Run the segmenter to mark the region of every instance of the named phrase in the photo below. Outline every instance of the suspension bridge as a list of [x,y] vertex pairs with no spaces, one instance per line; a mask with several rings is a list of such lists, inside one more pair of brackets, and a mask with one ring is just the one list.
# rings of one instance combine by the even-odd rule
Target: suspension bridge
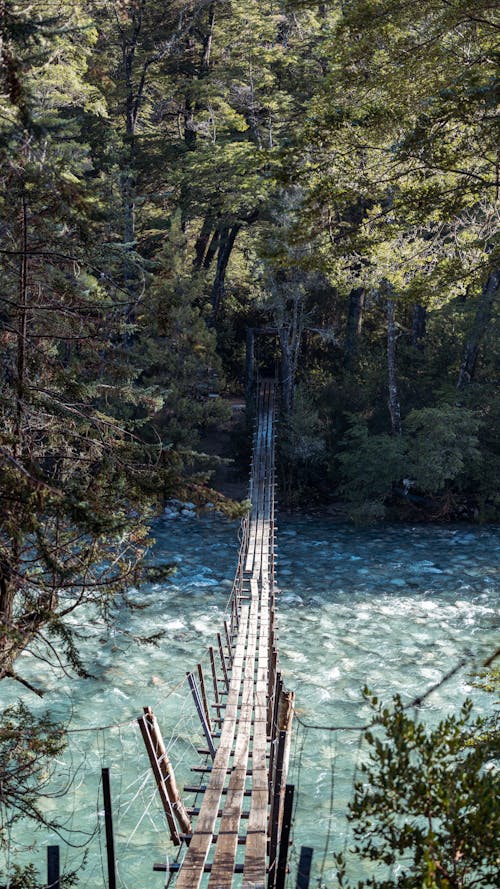
[[163,801],[173,843],[186,848],[175,863],[154,865],[155,870],[170,871],[170,879],[176,874],[176,889],[196,889],[202,884],[211,889],[223,889],[238,885],[245,889],[281,889],[285,878],[293,788],[286,784],[293,709],[293,693],[284,690],[279,668],[276,629],[275,562],[275,466],[274,459],[275,381],[260,381],[257,396],[257,417],[250,482],[251,511],[243,522],[238,564],[232,591],[230,617],[217,637],[217,646],[210,649],[212,694],[201,666],[187,676],[205,735],[206,747],[197,749],[205,761],[192,767],[200,782],[183,788],[201,798],[201,805],[185,808],[153,713],[147,708],[139,723]]

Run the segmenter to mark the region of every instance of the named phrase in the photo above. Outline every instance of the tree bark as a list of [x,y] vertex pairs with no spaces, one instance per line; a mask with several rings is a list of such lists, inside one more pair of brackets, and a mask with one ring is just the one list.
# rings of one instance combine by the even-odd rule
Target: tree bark
[[225,279],[227,268],[233,247],[237,236],[241,228],[241,223],[236,222],[231,226],[224,224],[221,226],[219,247],[217,261],[217,265],[211,298],[214,318],[217,318],[223,301],[225,285]]
[[208,214],[204,219],[195,243],[195,258],[193,262],[194,268],[198,270],[202,268],[203,263],[207,250],[208,245],[213,228],[213,220]]
[[133,256],[135,250],[136,230],[135,210],[136,198],[135,153],[135,134],[139,112],[143,97],[150,62],[146,60],[139,75],[136,88],[134,88],[134,69],[136,65],[136,57],[143,21],[145,2],[141,2],[129,12],[131,29],[128,35],[125,30],[121,31],[121,43],[123,74],[125,93],[125,131],[123,169],[120,179],[123,213],[123,240],[125,245],[123,264],[124,284],[130,295],[130,301],[126,315],[127,323],[134,323],[137,303],[139,299],[139,278]]
[[28,315],[28,214],[25,188],[23,182],[21,198],[20,221],[20,239],[21,249],[19,271],[19,316],[17,342],[17,366],[16,403],[16,421],[14,431],[14,437],[13,453],[16,458],[21,452],[21,439],[25,377]]
[[203,269],[209,269],[214,259],[218,249],[220,240],[221,230],[220,223],[213,233],[208,246],[203,262]]
[[247,326],[246,331],[245,375],[245,388],[247,416],[249,419],[252,411],[255,385],[255,329]]
[[426,333],[426,308],[420,305],[415,305],[414,307],[412,327],[412,345],[421,352],[424,348],[424,341]]
[[278,330],[281,349],[281,365],[280,370],[282,398],[282,406],[285,414],[290,414],[293,408],[294,401],[296,376],[303,333],[303,304],[301,298],[294,298],[293,303],[291,323],[281,325]]
[[348,313],[347,317],[344,350],[344,359],[343,363],[346,370],[351,371],[356,367],[359,349],[359,341],[362,328],[364,304],[365,304],[365,293],[364,288],[353,288],[349,294]]
[[[23,182],[21,194],[21,204],[19,216],[20,228],[19,291],[19,313],[17,343],[16,382],[16,410],[12,448],[14,459],[20,458],[23,452],[23,423],[26,377],[26,358],[28,326],[28,211],[25,187]],[[20,558],[20,549],[19,542],[15,537],[11,539],[10,552],[5,546],[3,555],[0,559],[0,679],[11,671],[14,655],[16,633],[12,634],[16,586],[16,580]]]
[[184,140],[187,147],[192,151],[196,146],[196,139],[197,135],[194,126],[194,111],[190,96],[185,96],[184,115]]
[[206,74],[209,70],[214,27],[215,21],[215,3],[211,3],[208,12],[208,29],[203,41],[202,60],[202,72]]
[[387,299],[387,351],[388,373],[388,403],[391,422],[391,430],[393,435],[401,435],[401,415],[397,382],[396,355],[396,336],[395,313],[395,303],[393,299]]
[[489,324],[492,318],[494,306],[498,298],[500,283],[500,269],[495,269],[489,275],[480,295],[475,316],[471,330],[465,344],[463,357],[456,389],[461,390],[471,383],[475,374],[480,345]]

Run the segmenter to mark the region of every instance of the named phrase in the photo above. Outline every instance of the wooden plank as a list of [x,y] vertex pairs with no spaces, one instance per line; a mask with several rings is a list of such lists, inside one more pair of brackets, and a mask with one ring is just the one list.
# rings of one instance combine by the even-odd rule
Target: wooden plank
[[160,767],[159,758],[154,731],[150,721],[146,715],[138,719],[139,725],[147,751],[151,766],[156,780],[157,786],[169,827],[171,839],[174,845],[180,845],[181,841],[179,837],[179,832],[176,825],[172,806],[167,789],[165,776]]
[[261,525],[261,548],[259,569],[261,592],[261,619],[255,701],[253,754],[252,758],[253,776],[252,798],[247,830],[247,841],[243,874],[243,889],[254,889],[265,886],[266,876],[268,801],[267,750],[267,694],[268,672],[269,630],[269,592],[265,562],[266,554],[269,545],[267,524],[268,506],[264,497],[262,505],[263,519]]
[[[264,889],[266,880],[268,811],[269,807],[268,770],[268,728],[273,707],[269,708],[268,693],[274,689],[277,663],[270,668],[274,643],[274,383],[265,380],[260,386],[258,398],[258,418],[254,441],[250,486],[252,505],[250,514],[243,524],[238,567],[233,587],[231,630],[237,629],[233,668],[219,745],[192,838],[178,877],[176,889],[198,889],[203,873],[210,873],[208,886],[212,889],[231,889],[234,874],[243,871],[243,889]],[[236,863],[237,847],[245,842],[245,860],[243,866]],[[250,812],[242,812],[243,798],[251,793]],[[221,712],[220,697],[215,676],[214,684],[216,709]],[[207,861],[209,850],[214,845],[213,862]],[[242,832],[242,823],[247,820],[246,832]],[[229,634],[227,623],[224,627],[227,639]],[[223,643],[219,635],[219,651]],[[225,668],[226,658],[220,658]],[[242,701],[238,704],[239,689]],[[248,768],[250,756],[252,768]]]
[[177,881],[176,889],[197,889],[201,881],[213,836],[236,728],[238,701],[245,658],[246,629],[248,624],[249,614],[249,607],[245,604],[241,609],[240,628],[234,657],[232,674],[227,702],[226,715],[222,728],[220,741],[214,761],[209,784],[204,796],[196,826]]
[[256,629],[258,617],[258,601],[252,594],[252,599],[247,644],[246,661],[238,728],[233,763],[233,769],[230,780],[226,800],[219,828],[219,836],[216,846],[209,887],[223,887],[227,889],[231,887],[238,841],[239,828],[248,767],[248,758],[253,707],[255,650],[256,646]]

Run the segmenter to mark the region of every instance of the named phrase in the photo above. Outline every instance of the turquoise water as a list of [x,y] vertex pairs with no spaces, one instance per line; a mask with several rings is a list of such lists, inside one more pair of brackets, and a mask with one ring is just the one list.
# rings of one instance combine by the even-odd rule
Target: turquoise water
[[[306,724],[357,727],[369,717],[359,690],[365,683],[385,699],[398,691],[407,702],[440,680],[444,673],[464,658],[467,665],[426,700],[421,716],[436,719],[472,692],[479,710],[492,707],[491,697],[470,688],[470,671],[498,644],[498,528],[387,525],[363,531],[322,518],[282,517],[278,538],[280,657],[287,687],[295,689],[297,713]],[[94,655],[94,679],[61,678],[45,666],[35,665],[30,654],[22,657],[18,671],[48,689],[43,704],[24,696],[31,706],[49,706],[56,716],[68,720],[72,730],[68,752],[58,765],[52,786],[56,790],[70,786],[67,795],[47,801],[47,808],[64,822],[73,845],[88,845],[88,858],[80,880],[80,887],[103,887],[105,853],[100,776],[102,765],[111,768],[119,885],[125,889],[153,889],[164,885],[164,876],[152,873],[152,863],[174,857],[136,720],[145,705],[154,707],[180,784],[197,782],[189,767],[201,761],[194,748],[204,743],[184,675],[201,659],[207,664],[206,650],[222,625],[237,558],[237,525],[218,517],[162,519],[155,524],[154,559],[174,562],[178,567],[173,579],[130,594],[149,608],[132,613],[117,608],[115,629],[109,634],[99,620],[89,614],[80,619],[82,654]],[[345,811],[360,755],[359,732],[310,730],[298,725],[295,731],[290,779],[296,786],[296,808],[291,862],[293,870],[301,843],[314,847],[314,876],[333,886],[332,851],[350,845]],[[44,862],[46,844],[59,842],[56,836],[17,825],[3,846],[3,859]],[[161,629],[166,633],[158,648],[138,646],[133,639]],[[66,867],[79,867],[83,852],[77,848],[63,848],[61,857]],[[18,697],[19,688],[2,682],[4,705]],[[352,859],[351,875],[359,875],[363,869]],[[186,805],[195,802],[185,793]]]

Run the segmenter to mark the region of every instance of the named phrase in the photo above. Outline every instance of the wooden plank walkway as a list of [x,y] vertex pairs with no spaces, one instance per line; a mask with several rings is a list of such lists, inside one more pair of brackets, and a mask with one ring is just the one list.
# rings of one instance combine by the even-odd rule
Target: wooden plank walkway
[[[208,874],[208,889],[229,889],[233,884],[235,873],[242,874],[237,881],[245,889],[265,889],[269,867],[270,805],[276,792],[270,772],[271,748],[277,744],[276,716],[278,709],[275,699],[278,683],[277,660],[274,630],[274,432],[275,386],[273,381],[262,381],[258,390],[257,421],[250,483],[251,511],[245,524],[233,594],[234,598],[232,627],[234,632],[232,663],[227,659],[229,682],[224,709],[216,702],[219,714],[224,714],[214,759],[207,771],[209,779],[204,788],[203,798],[189,844],[177,876],[176,889],[197,889]],[[250,798],[250,810],[242,818],[243,800]]]

